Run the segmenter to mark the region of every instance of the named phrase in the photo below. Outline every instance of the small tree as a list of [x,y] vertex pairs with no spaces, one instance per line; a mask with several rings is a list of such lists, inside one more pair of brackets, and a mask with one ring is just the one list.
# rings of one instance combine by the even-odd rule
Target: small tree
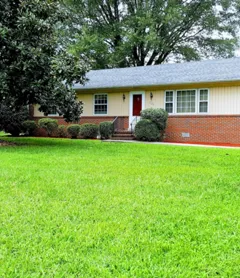
[[52,107],[56,107],[58,113],[63,116],[67,122],[78,121],[82,111],[82,102],[77,100],[76,93],[71,87],[75,82],[84,83],[86,67],[86,62],[82,61],[81,57],[75,57],[65,50],[62,43],[59,46],[59,38],[61,35],[61,30],[67,20],[71,18],[71,14],[61,5],[62,1],[54,0],[45,1],[33,0],[0,0],[0,7],[0,103],[10,96],[13,99],[12,104],[16,109],[23,106],[34,104],[39,104],[39,110],[47,115]]
[[57,120],[49,118],[43,118],[38,121],[39,127],[45,129],[47,133],[48,136],[52,136],[52,134],[56,131],[58,127],[58,123]]

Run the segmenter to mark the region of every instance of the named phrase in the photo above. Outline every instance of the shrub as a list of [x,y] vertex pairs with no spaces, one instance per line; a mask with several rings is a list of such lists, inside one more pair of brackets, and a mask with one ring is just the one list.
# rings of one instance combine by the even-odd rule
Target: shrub
[[86,123],[86,124],[81,125],[80,130],[80,134],[82,137],[87,139],[88,138],[92,138],[92,139],[97,137],[99,130],[99,129],[98,125],[94,124],[90,124]]
[[113,123],[108,121],[104,122],[101,122],[99,126],[99,131],[101,138],[108,139],[112,136],[114,130]]
[[19,109],[12,107],[9,103],[3,104],[4,103],[0,104],[0,130],[2,130],[14,136],[19,136],[19,135],[23,130],[23,122],[28,119],[29,113],[27,108],[25,107],[17,108]]
[[67,130],[72,139],[78,138],[76,137],[79,135],[80,129],[80,125],[78,124],[73,124],[69,126],[68,126]]
[[134,133],[137,140],[146,141],[159,141],[160,137],[160,133],[159,129],[155,123],[150,120],[146,119],[142,119],[144,120],[141,120],[136,124]]
[[56,131],[58,127],[58,123],[56,119],[47,118],[43,118],[38,121],[39,127],[45,129],[47,133],[48,136],[51,136],[55,131],[56,133]]
[[161,132],[165,130],[167,122],[168,114],[164,109],[158,108],[148,108],[141,111],[141,119],[146,119],[150,120],[155,123]]
[[36,125],[35,121],[31,120],[26,120],[28,121],[24,121],[22,125],[23,126],[23,130],[26,135],[32,136],[34,132],[37,128],[37,123]]
[[58,137],[62,138],[67,137],[66,126],[64,125],[59,125],[57,129],[57,133]]

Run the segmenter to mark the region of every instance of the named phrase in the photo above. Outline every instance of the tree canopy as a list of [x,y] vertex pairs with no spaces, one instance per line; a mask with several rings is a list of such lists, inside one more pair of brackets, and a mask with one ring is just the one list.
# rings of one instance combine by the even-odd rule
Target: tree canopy
[[64,116],[67,121],[77,121],[82,111],[82,102],[77,101],[75,93],[72,89],[73,82],[84,82],[86,68],[80,60],[64,50],[59,43],[59,36],[61,28],[69,16],[68,12],[60,5],[59,1],[53,0],[42,1],[38,0],[1,0],[0,5],[0,103],[20,109],[23,106],[31,104],[40,104],[40,110],[47,114],[55,106],[58,113]]
[[79,15],[79,22],[81,25],[81,31],[76,38],[77,42],[71,50],[77,54],[84,53],[87,58],[92,62],[94,68],[123,67],[133,66],[154,65],[162,63],[171,60],[179,61],[184,60],[188,61],[193,60],[198,60],[208,57],[228,57],[233,56],[237,41],[236,35],[239,25],[239,1],[235,0],[118,0],[68,0],[64,1]]

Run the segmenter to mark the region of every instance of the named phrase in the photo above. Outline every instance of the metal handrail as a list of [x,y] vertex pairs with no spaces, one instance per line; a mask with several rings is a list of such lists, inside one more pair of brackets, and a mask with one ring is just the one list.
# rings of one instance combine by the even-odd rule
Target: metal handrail
[[118,116],[116,116],[112,122],[114,130],[115,132],[117,129],[117,122]]
[[135,120],[137,124],[137,117],[136,115],[130,124],[131,128],[131,132],[133,135],[133,124]]

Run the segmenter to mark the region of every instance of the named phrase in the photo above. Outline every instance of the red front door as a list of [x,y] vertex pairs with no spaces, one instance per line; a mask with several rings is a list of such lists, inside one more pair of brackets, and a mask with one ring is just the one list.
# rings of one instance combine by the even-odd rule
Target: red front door
[[133,116],[140,116],[140,113],[142,109],[142,95],[140,94],[135,94],[137,95],[133,95]]

